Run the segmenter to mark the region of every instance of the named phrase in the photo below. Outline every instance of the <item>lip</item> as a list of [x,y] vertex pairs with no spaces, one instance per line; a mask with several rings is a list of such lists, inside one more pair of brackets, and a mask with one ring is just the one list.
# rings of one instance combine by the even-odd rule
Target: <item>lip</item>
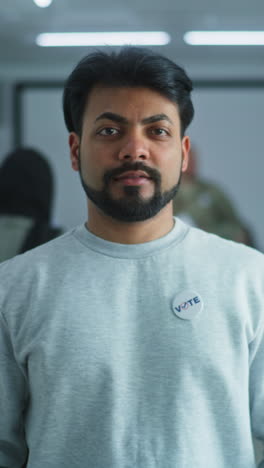
[[119,176],[113,179],[117,183],[121,183],[122,185],[131,186],[140,186],[151,183],[151,177],[150,177],[143,171],[128,171],[123,173]]
[[146,179],[150,179],[150,177],[143,171],[128,171],[123,173],[119,176],[114,178],[114,180],[118,181],[119,180],[134,179],[138,179],[142,178]]

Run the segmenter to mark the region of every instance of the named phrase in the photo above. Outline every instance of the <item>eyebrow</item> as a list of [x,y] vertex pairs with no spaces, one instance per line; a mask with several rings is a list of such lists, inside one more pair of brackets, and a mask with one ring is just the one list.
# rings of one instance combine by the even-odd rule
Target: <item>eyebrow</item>
[[95,123],[96,122],[100,120],[105,119],[111,120],[118,123],[128,123],[128,120],[124,117],[118,114],[117,114],[110,112],[105,112],[101,114],[95,119]]
[[157,114],[146,118],[142,120],[142,123],[145,124],[154,123],[163,120],[165,120],[172,124],[173,124],[172,120],[165,114],[161,113],[163,114]]
[[[105,112],[101,114],[95,119],[95,122],[100,121],[98,120],[106,119],[119,123],[127,124],[129,123],[128,119],[118,114],[110,112]],[[165,114],[161,113],[163,114],[158,114],[142,119],[141,123],[144,124],[154,123],[163,120],[165,120],[172,124],[173,124],[172,120]]]

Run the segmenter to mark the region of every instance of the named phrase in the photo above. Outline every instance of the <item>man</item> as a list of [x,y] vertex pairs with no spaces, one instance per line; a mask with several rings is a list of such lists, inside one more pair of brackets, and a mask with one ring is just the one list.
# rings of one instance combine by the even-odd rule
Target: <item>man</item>
[[191,82],[182,69],[167,59],[142,48],[124,48],[117,54],[96,53],[83,59],[68,78],[64,92],[64,114],[68,130],[72,168],[78,172],[88,201],[89,221],[61,237],[1,265],[0,281],[1,299],[0,461],[0,467],[19,468],[27,461],[28,468],[223,468],[255,468],[252,432],[261,440],[264,436],[263,404],[264,400],[263,360],[264,356],[263,317],[263,290],[264,268],[263,256],[254,250],[187,226],[172,216],[172,200],[178,189],[181,172],[187,169],[190,141],[185,131],[194,114],[190,98]]

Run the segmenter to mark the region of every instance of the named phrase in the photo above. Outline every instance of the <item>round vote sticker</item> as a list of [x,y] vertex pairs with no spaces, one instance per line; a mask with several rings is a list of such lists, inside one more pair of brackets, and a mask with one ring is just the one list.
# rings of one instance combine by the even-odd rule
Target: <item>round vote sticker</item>
[[203,302],[199,294],[191,290],[186,290],[176,296],[173,300],[172,307],[173,313],[178,317],[185,320],[191,320],[196,317],[199,312],[203,309]]

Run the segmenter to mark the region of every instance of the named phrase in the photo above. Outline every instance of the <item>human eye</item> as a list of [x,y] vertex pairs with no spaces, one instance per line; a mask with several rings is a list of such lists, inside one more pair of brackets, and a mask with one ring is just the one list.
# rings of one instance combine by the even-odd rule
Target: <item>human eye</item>
[[163,137],[165,136],[169,136],[169,131],[166,129],[162,127],[156,127],[151,129],[151,134],[156,135],[154,136],[159,136]]
[[107,136],[113,136],[118,134],[119,132],[116,128],[110,127],[105,127],[101,129],[96,132],[98,134],[96,135]]

